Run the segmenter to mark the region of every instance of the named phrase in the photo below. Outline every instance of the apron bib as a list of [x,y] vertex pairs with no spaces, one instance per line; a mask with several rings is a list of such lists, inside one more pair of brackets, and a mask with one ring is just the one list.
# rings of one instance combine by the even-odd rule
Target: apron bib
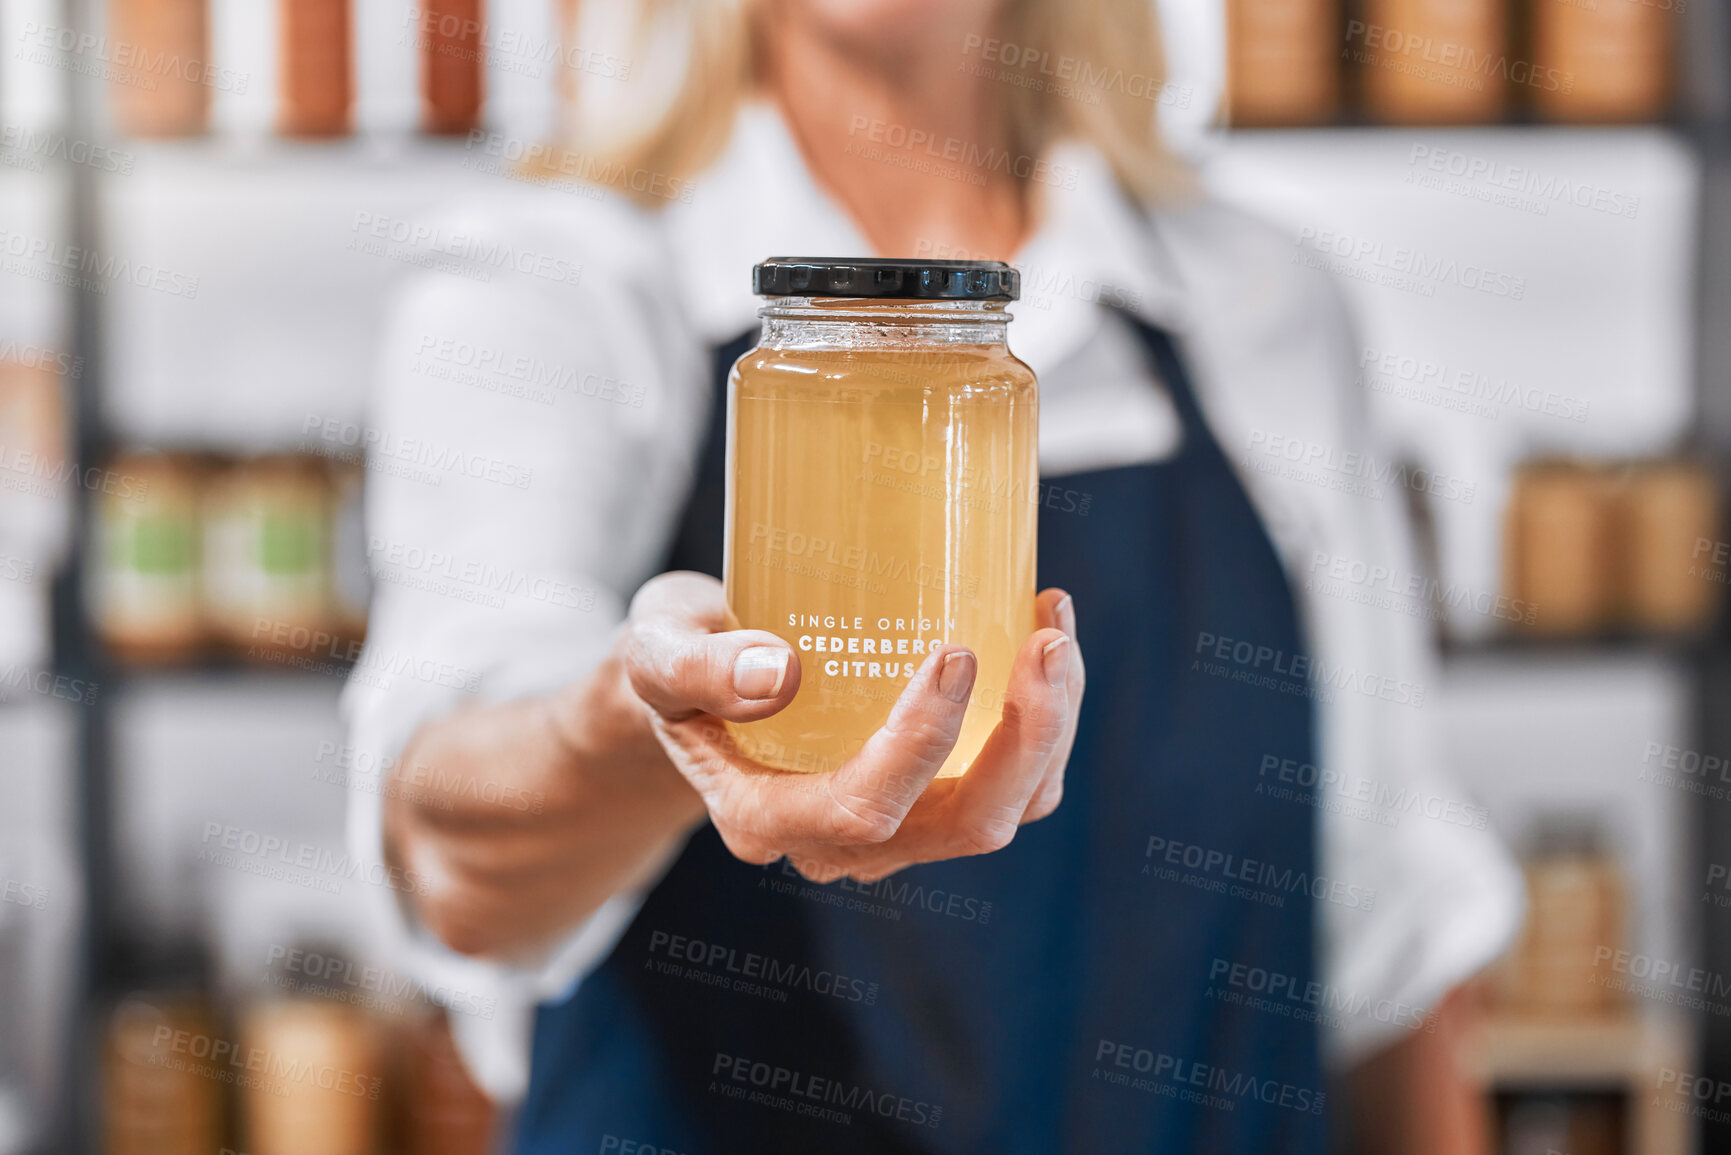
[[[1120,1152],[1322,1152],[1328,1142],[1317,1031],[1301,1000],[1281,1010],[1231,982],[1232,967],[1262,967],[1303,992],[1315,978],[1313,934],[1317,818],[1309,805],[1259,790],[1267,758],[1315,763],[1313,717],[1303,678],[1238,680],[1232,649],[1247,643],[1293,657],[1304,652],[1291,590],[1262,524],[1206,425],[1170,338],[1138,323],[1138,330],[1183,422],[1183,445],[1168,461],[1064,476],[1041,487],[1039,582],[1074,594],[1089,680],[1061,806],[998,853],[914,867],[873,884],[812,885],[783,863],[758,868],[733,859],[710,826],[699,828],[607,959],[563,1002],[541,1008],[516,1150],[524,1155],[639,1150],[646,1155],[822,1152],[828,1155],[1103,1155]],[[667,567],[721,572],[726,374],[749,336],[716,352],[716,404],[695,487]]]

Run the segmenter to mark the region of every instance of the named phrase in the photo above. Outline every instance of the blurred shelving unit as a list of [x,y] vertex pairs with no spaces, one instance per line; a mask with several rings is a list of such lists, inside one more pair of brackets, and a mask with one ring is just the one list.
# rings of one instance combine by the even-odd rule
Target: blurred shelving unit
[[[1437,580],[1476,592],[1500,589],[1503,512],[1516,462],[1540,454],[1643,459],[1687,449],[1731,479],[1731,51],[1731,22],[1719,5],[1698,3],[1674,31],[1683,83],[1665,124],[1567,129],[1528,121],[1469,127],[1373,127],[1344,112],[1332,126],[1209,133],[1195,144],[1209,185],[1285,229],[1295,256],[1331,266],[1357,309],[1372,409],[1413,461],[1473,485],[1472,500],[1430,503]],[[74,459],[91,465],[135,444],[244,454],[304,450],[309,420],[360,423],[387,289],[423,255],[412,244],[356,245],[373,222],[437,230],[444,206],[513,194],[513,168],[471,139],[416,136],[415,47],[390,4],[357,3],[356,135],[321,142],[276,139],[272,3],[220,0],[211,6],[211,55],[234,74],[211,94],[210,133],[179,141],[127,138],[113,124],[106,85],[52,50],[14,62],[24,23],[98,30],[107,26],[102,0],[3,0],[0,111],[6,120],[111,149],[112,167],[23,154],[0,165],[0,225],[197,279],[197,293],[46,291],[32,278],[0,277],[0,340],[43,342],[76,354]],[[83,921],[77,1028],[66,1032],[59,1151],[98,1151],[100,1014],[127,981],[126,947],[135,930],[196,927],[214,911],[239,932],[218,947],[218,969],[255,971],[262,940],[249,908],[341,942],[365,916],[358,909],[201,874],[187,857],[207,822],[242,825],[321,846],[341,847],[343,790],[330,775],[340,674],[297,674],[206,660],[164,669],[116,661],[85,614],[86,548],[95,495],[77,489],[53,592],[54,668],[102,687],[90,707],[0,705],[0,748],[29,750],[28,765],[77,771],[78,791],[33,796],[44,826],[77,826],[81,860],[43,868],[88,895],[87,909],[59,906],[61,936]],[[1455,616],[1438,701],[1450,762],[1517,846],[1544,810],[1559,807],[1599,815],[1631,887],[1630,950],[1731,976],[1731,919],[1708,917],[1694,892],[1708,865],[1731,863],[1728,801],[1642,778],[1652,747],[1731,754],[1731,629],[1679,644],[1637,635],[1557,639],[1508,636],[1490,614]],[[1472,1046],[1476,1068],[1499,1092],[1609,1091],[1627,1104],[1632,1153],[1731,1152],[1731,1129],[1652,1102],[1665,1068],[1731,1083],[1731,1019],[1681,1016],[1644,1001],[1599,1020],[1490,1019]],[[515,141],[538,139],[550,124],[553,76],[512,61],[490,70],[487,129]],[[1473,402],[1405,376],[1405,366],[1438,365],[1562,403]],[[522,28],[550,27],[555,0],[497,0],[491,18]],[[1411,275],[1411,252],[1474,265],[1474,277]],[[1531,169],[1510,188],[1478,175],[1498,167]]]
[[[124,132],[116,114],[118,88],[134,115],[175,81],[112,57],[113,13],[107,0],[7,0],[0,8],[0,120],[0,226],[81,251],[100,269],[150,270],[155,292],[102,273],[55,290],[49,265],[0,278],[0,349],[25,340],[75,354],[77,369],[64,381],[72,424],[68,458],[90,468],[138,448],[167,450],[205,470],[270,454],[336,468],[359,460],[359,445],[307,444],[311,425],[362,423],[376,333],[392,283],[417,271],[429,253],[419,234],[398,245],[394,226],[433,231],[448,205],[516,191],[514,161],[488,151],[489,142],[545,140],[568,39],[557,31],[558,0],[495,0],[486,7],[496,50],[484,55],[486,105],[472,132],[422,135],[420,83],[426,14],[461,10],[448,5],[353,4],[353,132],[319,141],[278,136],[278,0],[131,7],[207,12],[207,76],[208,129],[151,140]],[[62,496],[64,525],[34,591],[46,593],[52,575],[52,669],[99,692],[56,715],[57,739],[5,745],[34,716],[0,702],[0,747],[25,753],[34,778],[64,784],[64,845],[79,852],[54,878],[59,985],[40,974],[32,990],[71,994],[68,1019],[46,1023],[52,1001],[22,1021],[36,1083],[59,1088],[52,1135],[15,1133],[11,1085],[0,1085],[0,1152],[105,1150],[104,1042],[116,1001],[140,985],[193,978],[231,1003],[259,997],[272,952],[306,942],[362,959],[375,909],[355,879],[298,885],[206,862],[214,828],[246,830],[341,864],[348,786],[337,700],[354,651],[346,645],[309,662],[242,660],[231,643],[160,662],[122,658],[90,613],[101,488],[72,486]],[[358,241],[372,222],[388,222],[386,242],[366,252]],[[47,798],[28,814],[48,829],[57,812]],[[447,1093],[467,1085],[445,1055]],[[43,134],[10,148],[16,129]],[[0,924],[0,953],[14,942]]]
[[1690,1048],[1687,1032],[1668,1022],[1630,1015],[1590,1019],[1551,1020],[1501,1016],[1484,1022],[1466,1044],[1470,1071],[1499,1093],[1560,1101],[1579,1096],[1602,1097],[1625,1105],[1612,1116],[1622,1118],[1624,1148],[1652,1155],[1686,1155],[1692,1148],[1688,1118],[1675,1109],[1675,1093],[1654,1093],[1667,1071],[1675,1072],[1684,1065]]
[[[1199,149],[1209,187],[1274,222],[1301,261],[1330,269],[1353,305],[1371,414],[1401,459],[1472,488],[1472,500],[1420,500],[1431,579],[1441,591],[1510,593],[1508,510],[1523,462],[1686,460],[1721,491],[1731,472],[1731,133],[1731,14],[1720,5],[1582,4],[1559,19],[1628,18],[1668,34],[1672,80],[1664,122],[1602,127],[1552,125],[1519,104],[1488,124],[1383,126],[1366,110],[1368,67],[1322,82],[1316,62],[1339,53],[1339,30],[1315,29],[1297,11],[1356,19],[1362,59],[1375,21],[1410,37],[1418,9],[1411,5],[1227,0],[1239,26],[1269,30],[1244,97],[1266,119],[1270,83],[1296,102],[1272,117],[1325,123],[1220,132]],[[1502,1151],[1731,1152],[1731,1130],[1677,1088],[1701,1077],[1731,1087],[1730,987],[1703,1013],[1628,974],[1670,965],[1708,986],[1731,971],[1731,928],[1701,890],[1711,864],[1731,862],[1731,820],[1724,783],[1706,781],[1702,761],[1731,750],[1731,657],[1723,607],[1706,622],[1670,636],[1615,624],[1518,631],[1493,613],[1452,612],[1438,626],[1446,657],[1436,703],[1447,761],[1513,846],[1529,853],[1551,817],[1588,823],[1619,877],[1623,929],[1571,931],[1629,954],[1586,960],[1587,981],[1630,983],[1600,1009],[1538,1015],[1496,1010],[1469,1044],[1472,1066],[1486,1082]],[[1509,52],[1534,51],[1536,2],[1520,5]],[[1581,922],[1618,902],[1580,895],[1552,923]],[[1596,540],[1588,528],[1585,549],[1629,552],[1620,529]],[[1590,80],[1615,84],[1631,78],[1608,64]],[[1708,517],[1701,531],[1711,545],[1731,537]],[[1383,38],[1383,64],[1398,69],[1400,45]],[[1618,592],[1625,575],[1579,577]],[[1601,1133],[1570,1134],[1571,1117]],[[1437,41],[1472,35],[1462,23]]]

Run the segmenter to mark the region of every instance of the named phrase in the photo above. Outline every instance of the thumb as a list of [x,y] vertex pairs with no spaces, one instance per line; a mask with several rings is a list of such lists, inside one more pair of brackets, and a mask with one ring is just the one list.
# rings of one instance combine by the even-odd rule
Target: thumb
[[648,585],[633,602],[625,651],[625,666],[634,691],[665,719],[677,721],[702,712],[732,721],[753,721],[776,713],[791,701],[800,684],[800,663],[794,649],[774,634],[759,630],[710,631],[709,625],[724,619],[720,586],[713,579],[671,574]]

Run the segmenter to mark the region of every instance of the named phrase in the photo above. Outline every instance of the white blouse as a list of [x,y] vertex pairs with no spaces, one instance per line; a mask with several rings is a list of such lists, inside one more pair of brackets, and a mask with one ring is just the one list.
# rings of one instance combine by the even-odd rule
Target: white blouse
[[[368,551],[376,586],[367,650],[343,697],[354,749],[349,834],[356,855],[380,860],[381,777],[417,725],[467,703],[504,701],[550,690],[589,671],[608,649],[631,596],[663,557],[690,484],[711,401],[709,348],[755,328],[749,267],[769,255],[864,255],[872,249],[809,174],[780,116],[767,105],[749,105],[722,160],[656,213],[583,185],[525,185],[486,211],[451,214],[440,264],[406,286],[381,337],[378,388],[369,422]],[[1321,836],[1321,875],[1374,901],[1316,903],[1323,986],[1305,1006],[1321,1015],[1330,1060],[1347,1064],[1411,1030],[1445,993],[1504,950],[1522,913],[1521,877],[1477,809],[1437,764],[1429,699],[1436,681],[1427,623],[1345,595],[1354,585],[1325,579],[1338,567],[1413,574],[1403,488],[1423,483],[1394,469],[1365,422],[1348,321],[1333,285],[1272,231],[1212,201],[1146,212],[1123,195],[1097,151],[1070,143],[1051,152],[1037,229],[1018,258],[1024,298],[1012,307],[1011,347],[1040,377],[1040,460],[1046,477],[1161,459],[1180,437],[1176,414],[1115,305],[1175,335],[1211,426],[1274,538],[1297,594],[1314,661],[1309,675],[1318,710],[1319,766],[1270,768],[1269,788],[1319,795]],[[381,890],[376,950],[452,997],[454,1032],[474,1074],[506,1102],[524,1090],[532,1005],[565,992],[612,949],[642,897],[618,895],[537,966],[509,967],[461,957],[439,945]]]

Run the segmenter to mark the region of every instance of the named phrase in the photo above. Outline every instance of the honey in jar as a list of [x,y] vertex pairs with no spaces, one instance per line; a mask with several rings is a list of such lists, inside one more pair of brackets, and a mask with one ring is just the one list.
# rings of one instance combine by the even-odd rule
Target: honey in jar
[[963,774],[999,720],[1014,655],[1034,629],[1037,491],[1037,391],[1034,373],[1006,347],[1007,305],[1019,292],[1018,273],[998,262],[772,259],[755,268],[755,287],[766,299],[760,343],[737,361],[729,380],[724,584],[734,627],[772,631],[798,650],[802,679],[794,700],[774,717],[729,727],[743,754],[779,769],[816,772],[836,769],[883,725],[902,690],[935,645],[967,645],[979,660],[976,681],[957,743],[939,775]]

